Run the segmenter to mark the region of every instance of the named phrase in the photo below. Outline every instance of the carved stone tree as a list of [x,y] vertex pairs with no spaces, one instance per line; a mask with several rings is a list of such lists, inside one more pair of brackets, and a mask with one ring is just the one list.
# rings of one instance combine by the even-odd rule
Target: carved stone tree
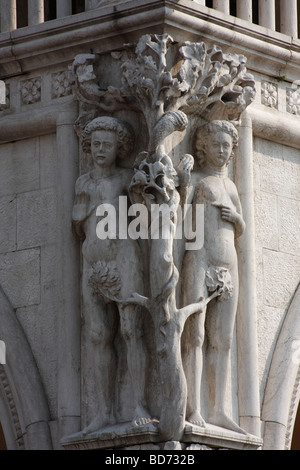
[[[99,115],[112,115],[120,111],[142,113],[148,132],[148,146],[137,155],[134,173],[128,188],[132,204],[143,204],[149,213],[148,262],[149,295],[145,296],[143,292],[134,292],[126,298],[112,294],[99,284],[98,289],[101,295],[122,307],[137,305],[147,309],[153,321],[160,388],[161,409],[157,424],[160,441],[176,440],[180,442],[184,433],[187,409],[188,383],[182,360],[181,342],[183,330],[188,319],[205,313],[210,303],[220,303],[232,295],[232,279],[227,268],[220,266],[215,269],[208,263],[204,280],[206,288],[198,290],[204,295],[186,296],[187,300],[180,309],[177,305],[179,281],[182,275],[189,277],[188,263],[176,267],[174,260],[174,239],[177,226],[182,221],[177,218],[179,209],[185,204],[187,191],[191,184],[191,171],[195,162],[190,154],[181,155],[177,167],[166,150],[166,139],[175,132],[182,132],[187,129],[190,119],[207,122],[216,121],[238,121],[241,113],[252,102],[255,93],[253,77],[246,70],[246,59],[243,55],[225,54],[216,45],[209,49],[203,42],[195,43],[187,42],[178,44],[168,35],[144,35],[136,45],[126,45],[123,50],[112,54],[113,59],[120,64],[121,87],[110,86],[104,91],[97,85],[97,71],[101,58],[94,55],[78,56],[73,65],[76,94],[80,104],[80,113],[76,128],[80,137],[87,123]],[[162,215],[154,210],[158,207],[163,208]],[[205,425],[196,419],[194,424]]]

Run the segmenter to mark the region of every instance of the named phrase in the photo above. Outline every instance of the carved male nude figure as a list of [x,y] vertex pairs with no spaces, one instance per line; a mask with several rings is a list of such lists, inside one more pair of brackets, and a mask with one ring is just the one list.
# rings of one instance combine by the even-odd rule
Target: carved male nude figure
[[[114,390],[117,370],[116,355],[113,344],[117,329],[116,304],[120,322],[120,329],[127,348],[127,363],[132,385],[133,395],[132,399],[135,406],[135,413],[132,420],[133,425],[143,425],[151,420],[144,403],[145,391],[145,355],[143,346],[141,325],[142,315],[138,306],[110,302],[110,295],[120,299],[128,299],[133,292],[144,292],[140,253],[137,242],[129,238],[125,239],[99,239],[96,234],[96,229],[99,218],[96,214],[97,206],[107,203],[114,206],[118,221],[119,196],[126,195],[133,174],[133,170],[117,167],[117,158],[125,157],[132,148],[132,137],[124,123],[112,117],[100,117],[87,124],[82,137],[84,149],[90,154],[93,162],[93,170],[78,178],[75,190],[76,196],[73,211],[73,223],[76,231],[83,241],[82,247],[83,259],[82,281],[83,313],[90,340],[93,346],[93,368],[97,390],[98,413],[83,433],[88,434],[115,423],[114,408]],[[99,289],[104,293],[101,299],[95,292]],[[105,290],[109,295],[105,299]]]

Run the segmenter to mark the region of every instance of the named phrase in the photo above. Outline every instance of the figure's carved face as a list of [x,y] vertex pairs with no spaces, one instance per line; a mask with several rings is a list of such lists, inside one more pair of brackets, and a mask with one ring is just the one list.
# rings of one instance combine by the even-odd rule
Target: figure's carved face
[[99,130],[92,133],[91,142],[91,152],[92,158],[95,164],[103,168],[108,168],[114,164],[116,158],[117,152],[118,137],[116,133],[111,131]]
[[223,131],[220,131],[212,134],[211,135],[208,142],[205,147],[206,160],[210,165],[215,166],[220,168],[227,164],[230,158],[232,153],[233,147],[232,137],[227,133]]

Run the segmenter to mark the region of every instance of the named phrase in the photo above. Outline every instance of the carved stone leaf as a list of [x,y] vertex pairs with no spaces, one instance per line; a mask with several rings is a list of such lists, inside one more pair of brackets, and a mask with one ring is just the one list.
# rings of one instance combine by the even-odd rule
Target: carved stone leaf
[[[208,51],[203,43],[187,43],[179,49],[184,61],[178,74],[174,79],[173,88],[169,91],[169,96],[173,97],[173,107],[174,105],[174,97],[177,101],[177,108],[183,111],[187,114],[195,114],[209,119],[211,114],[216,106],[226,120],[230,117],[226,113],[229,109],[226,103],[231,102],[230,113],[235,116],[243,110],[249,104],[253,101],[255,90],[255,84],[252,76],[246,73],[246,59],[243,55],[231,54],[224,54],[220,48],[215,45]],[[252,88],[252,94],[248,92],[247,99],[243,89],[247,87]],[[242,101],[245,106],[241,107]]]
[[99,261],[93,264],[91,268],[91,273],[88,282],[94,293],[103,297],[107,300],[111,300],[113,297],[117,297],[120,292],[121,288],[121,281],[119,272],[115,261],[105,262]]
[[180,52],[183,58],[184,58],[184,62],[180,70],[179,75],[181,83],[180,82],[179,89],[184,92],[191,90],[196,84],[199,74],[202,74],[204,66],[206,53],[206,48],[204,43],[194,43],[186,42],[185,45],[180,48]]
[[147,34],[147,35],[142,36],[138,43],[136,48],[136,52],[137,56],[141,56],[147,49],[148,48],[152,49],[158,56],[160,53],[159,47],[157,43],[153,41],[151,35]]
[[209,292],[211,293],[219,290],[220,294],[218,298],[220,301],[229,299],[232,295],[233,291],[233,286],[230,273],[228,269],[223,267],[210,266],[206,272],[206,284]]
[[103,94],[100,90],[96,82],[96,75],[94,71],[94,64],[97,57],[93,54],[78,54],[75,58],[71,67],[70,68],[73,74],[76,86],[76,91],[79,96],[83,99],[94,100],[98,101],[100,96]]

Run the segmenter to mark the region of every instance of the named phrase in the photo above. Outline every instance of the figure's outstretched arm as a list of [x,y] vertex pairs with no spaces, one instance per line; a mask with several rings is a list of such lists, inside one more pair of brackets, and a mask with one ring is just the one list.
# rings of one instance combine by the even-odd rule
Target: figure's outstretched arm
[[193,170],[194,162],[194,158],[189,154],[184,154],[180,159],[179,163],[176,168],[178,188],[177,189],[180,195],[180,203],[182,207],[187,202],[188,194],[188,188],[190,187],[191,179],[191,171]]

